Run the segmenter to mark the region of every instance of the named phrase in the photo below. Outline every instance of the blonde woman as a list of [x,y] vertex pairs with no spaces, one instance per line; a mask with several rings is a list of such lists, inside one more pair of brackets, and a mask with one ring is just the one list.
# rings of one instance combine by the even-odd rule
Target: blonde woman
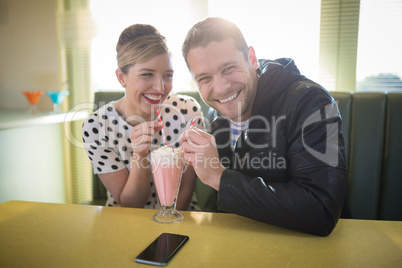
[[[176,148],[180,146],[179,135],[190,123],[193,117],[197,117],[195,127],[203,128],[202,114],[200,106],[195,100],[190,97],[171,94],[173,74],[171,55],[166,43],[166,39],[152,25],[135,24],[125,29],[121,34],[116,47],[118,67],[116,71],[116,76],[121,85],[125,88],[125,96],[117,101],[109,103],[95,111],[83,124],[82,134],[87,154],[92,163],[95,173],[97,173],[108,192],[107,206],[118,206],[159,209],[157,195],[149,165],[148,159],[150,150],[157,148],[164,142]],[[195,173],[192,167],[188,167],[182,177],[177,206],[178,210],[199,210],[194,194]],[[160,110],[163,121],[164,141],[162,136],[161,125],[157,119],[157,110]]]

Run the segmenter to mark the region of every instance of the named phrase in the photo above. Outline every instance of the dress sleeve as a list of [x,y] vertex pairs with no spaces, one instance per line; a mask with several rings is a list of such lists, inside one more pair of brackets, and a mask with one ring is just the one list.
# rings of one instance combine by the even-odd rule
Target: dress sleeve
[[125,168],[124,164],[115,148],[116,147],[111,146],[112,142],[109,138],[108,131],[104,124],[99,123],[99,115],[95,112],[83,123],[82,130],[82,135],[84,147],[88,157],[92,163],[95,174],[101,174],[114,172]]
[[179,99],[185,101],[179,102],[180,107],[180,111],[184,116],[185,120],[186,128],[190,127],[190,126],[192,122],[194,118],[195,120],[193,127],[196,127],[204,130],[205,126],[204,118],[201,107],[197,100],[196,101],[193,97],[187,96],[178,95]]
[[192,98],[190,98],[187,103],[189,107],[187,108],[189,112],[189,117],[187,123],[188,128],[194,119],[195,121],[193,126],[203,130],[204,128],[205,130],[205,123],[203,114],[201,108],[200,104],[194,99]]

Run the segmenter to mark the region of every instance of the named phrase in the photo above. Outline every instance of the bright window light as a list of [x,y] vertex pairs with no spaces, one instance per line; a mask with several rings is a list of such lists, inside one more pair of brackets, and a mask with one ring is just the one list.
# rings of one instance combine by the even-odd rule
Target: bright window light
[[360,7],[360,15],[356,79],[357,81],[357,90],[366,91],[391,91],[402,90],[402,49],[402,37],[401,33],[402,19],[402,1],[398,0],[361,0]]
[[274,0],[221,0],[217,1],[209,1],[209,12],[210,16],[216,16],[225,18],[234,22],[242,31],[248,45],[254,47],[258,58],[263,59],[274,59],[284,57],[294,59],[301,73],[311,79],[317,81],[318,77],[320,20],[320,0],[286,0],[282,1]]
[[254,46],[258,58],[273,59],[283,57],[293,58],[302,74],[313,80],[317,80],[318,76],[320,0],[286,0],[282,1],[272,0],[239,0],[177,0],[173,1],[155,0],[140,1],[136,0],[90,0],[91,12],[97,28],[96,35],[92,43],[92,79],[95,90],[123,90],[115,77],[115,71],[117,67],[115,46],[122,30],[135,23],[142,23],[154,25],[167,39],[173,54],[173,62],[175,71],[173,91],[177,92],[195,89],[189,72],[181,54],[181,46],[187,32],[193,25],[209,16],[219,16],[233,21],[242,31],[249,45]]

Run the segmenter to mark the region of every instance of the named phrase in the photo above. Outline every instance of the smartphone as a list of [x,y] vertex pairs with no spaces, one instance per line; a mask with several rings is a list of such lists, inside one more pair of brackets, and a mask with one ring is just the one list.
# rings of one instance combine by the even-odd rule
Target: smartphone
[[168,262],[183,245],[189,240],[188,236],[169,233],[162,233],[159,237],[152,242],[149,246],[138,255],[135,259],[136,262],[141,263],[149,264],[159,266],[165,266]]

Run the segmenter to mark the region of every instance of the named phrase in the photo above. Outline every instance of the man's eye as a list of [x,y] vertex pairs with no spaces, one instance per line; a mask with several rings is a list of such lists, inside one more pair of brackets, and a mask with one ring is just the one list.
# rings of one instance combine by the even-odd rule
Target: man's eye
[[235,66],[231,66],[226,68],[222,71],[225,73],[229,72],[235,68]]
[[210,81],[211,79],[211,77],[203,77],[199,79],[198,82],[199,83],[205,83]]

